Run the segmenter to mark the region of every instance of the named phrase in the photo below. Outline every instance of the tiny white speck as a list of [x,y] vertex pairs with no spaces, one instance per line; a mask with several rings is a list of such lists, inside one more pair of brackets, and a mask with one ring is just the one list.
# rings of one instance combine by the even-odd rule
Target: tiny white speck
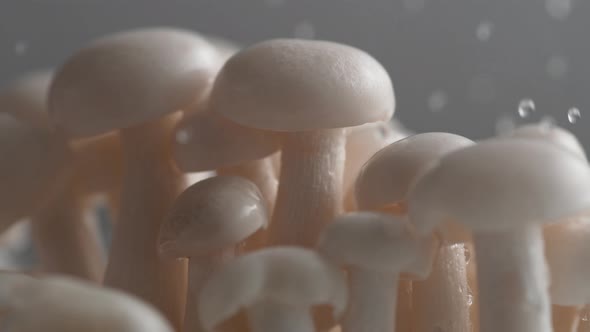
[[476,31],[476,35],[477,39],[483,42],[484,42],[488,41],[491,37],[493,32],[494,26],[492,22],[488,21],[482,21],[477,27]]
[[570,14],[572,10],[573,4],[573,0],[545,0],[545,8],[550,17],[557,20],[562,20],[566,19]]
[[428,101],[428,107],[431,112],[439,112],[445,108],[448,102],[448,98],[447,94],[443,91],[439,90],[436,90],[429,96]]
[[29,49],[29,45],[27,41],[21,40],[16,42],[14,47],[14,51],[16,55],[21,56],[25,54],[28,50]]
[[181,144],[185,144],[188,143],[191,137],[191,133],[186,130],[179,130],[176,134],[175,138],[176,138],[177,143]]

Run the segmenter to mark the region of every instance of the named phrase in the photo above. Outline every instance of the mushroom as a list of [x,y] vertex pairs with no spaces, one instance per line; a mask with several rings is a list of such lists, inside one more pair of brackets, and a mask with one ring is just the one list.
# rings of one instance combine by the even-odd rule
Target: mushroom
[[309,311],[310,307],[319,304],[331,304],[335,316],[340,316],[346,308],[347,298],[346,280],[342,272],[336,267],[311,250],[293,247],[273,247],[248,254],[229,262],[211,276],[201,292],[199,300],[199,316],[206,331],[213,331],[218,324],[239,312],[242,309],[246,309],[251,330],[255,332],[314,332],[314,324]]
[[[407,194],[412,184],[428,166],[449,152],[474,144],[471,140],[458,135],[434,132],[414,135],[393,143],[377,152],[363,167],[356,181],[356,199],[360,210],[384,211],[396,215],[406,215]],[[462,247],[445,248],[451,244],[448,239],[442,238],[444,241],[437,255],[433,275],[422,281],[413,282],[409,280],[400,280],[400,287],[412,290],[409,292],[400,292],[398,302],[398,330],[408,329],[410,324],[420,332],[425,331],[429,332],[438,328],[448,327],[447,330],[460,331],[470,329],[468,292],[461,292],[468,288],[464,274],[466,262],[460,254]],[[446,295],[433,302],[429,292],[433,289]],[[453,236],[460,237],[461,241],[466,241],[468,237],[456,227]],[[445,277],[447,273],[452,273],[452,278]]]
[[358,176],[363,165],[378,151],[384,147],[396,141],[409,136],[408,132],[397,124],[392,123],[393,120],[389,122],[370,123],[358,127],[354,127],[347,131],[346,136],[346,147],[345,145],[346,157],[343,180],[344,206],[346,211],[353,211],[357,208],[354,196],[354,183]]
[[397,299],[397,282],[401,273],[406,272],[418,278],[428,277],[436,249],[436,242],[432,237],[415,238],[407,224],[397,217],[391,215],[368,212],[358,212],[337,217],[334,222],[327,226],[321,236],[318,246],[318,251],[334,263],[349,268],[350,296],[348,310],[341,324],[343,332],[379,332],[395,330],[395,307]]
[[53,140],[61,142],[67,150],[71,151],[67,177],[60,189],[55,192],[46,203],[28,214],[32,219],[32,232],[44,269],[48,272],[67,274],[99,282],[102,278],[104,267],[103,253],[96,233],[84,219],[83,214],[88,205],[88,199],[91,194],[108,191],[118,187],[120,160],[118,152],[119,144],[115,138],[106,137],[68,147],[60,134],[53,129],[48,117],[46,101],[52,75],[51,71],[36,71],[25,75],[15,81],[6,89],[0,93],[0,112],[10,113],[36,130],[45,132],[53,136]]
[[184,172],[199,172],[211,170],[217,170],[218,175],[240,176],[252,181],[260,190],[271,213],[276,198],[277,182],[271,160],[269,156],[279,150],[280,146],[277,138],[269,132],[255,130],[238,125],[206,110],[206,106],[200,106],[199,111],[188,114],[180,121],[176,130],[176,139],[174,143],[174,158],[179,168]]
[[480,332],[502,331],[507,332],[543,332],[552,331],[546,260],[543,254],[544,247],[541,225],[576,215],[590,207],[590,168],[577,156],[554,145],[537,140],[491,139],[446,155],[421,176],[408,194],[409,216],[419,233],[428,234],[441,222],[451,220],[461,223],[472,230],[478,265],[477,270],[480,301]]
[[[153,308],[141,302],[136,298],[117,291],[100,288],[92,284],[63,277],[52,277],[36,280],[23,276],[1,274],[0,279],[0,306],[6,310],[0,321],[0,330],[4,332],[28,332],[47,331],[76,332],[80,331],[93,332],[113,331],[122,332],[173,332],[168,322]],[[3,286],[6,281],[10,283],[10,287]]]
[[49,101],[50,116],[55,124],[72,138],[92,137],[118,130],[123,150],[123,174],[120,212],[114,234],[105,276],[105,284],[136,295],[160,309],[176,328],[180,328],[185,299],[186,273],[186,261],[165,259],[158,255],[158,236],[161,224],[173,200],[182,188],[182,175],[174,166],[171,159],[171,133],[177,119],[176,111],[192,106],[208,88],[215,72],[215,50],[200,35],[188,31],[166,28],[153,28],[122,32],[99,39],[75,54],[58,70],[50,90]]
[[266,225],[268,219],[266,208],[261,194],[254,184],[244,178],[232,176],[217,176],[197,183],[185,190],[175,202],[167,220],[163,225],[160,237],[160,249],[163,255],[173,258],[189,258],[189,281],[185,319],[183,327],[185,331],[205,331],[198,320],[198,295],[204,282],[214,270],[224,262],[238,254],[240,250],[240,244],[247,238]]
[[554,305],[553,316],[556,320],[554,323],[555,331],[562,332],[576,332],[578,328],[580,310],[585,305],[590,303],[590,294],[586,287],[590,271],[587,265],[580,262],[588,262],[590,250],[589,244],[590,236],[590,220],[582,218],[577,220],[572,220],[545,227],[544,232],[544,238],[546,243],[545,251],[550,273],[550,291],[551,301]]
[[323,227],[333,219],[342,209],[342,181],[345,138],[344,127],[358,126],[366,123],[389,120],[393,113],[395,103],[392,84],[386,71],[376,60],[366,53],[353,47],[330,42],[288,39],[276,39],[256,44],[239,52],[227,61],[217,77],[211,93],[210,104],[211,110],[243,126],[257,129],[279,132],[282,146],[282,156],[278,194],[270,229],[270,240],[271,244],[314,246]]

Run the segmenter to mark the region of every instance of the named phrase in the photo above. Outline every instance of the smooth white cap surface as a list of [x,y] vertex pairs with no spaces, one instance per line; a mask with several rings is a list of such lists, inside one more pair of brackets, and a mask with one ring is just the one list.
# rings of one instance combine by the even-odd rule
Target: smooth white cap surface
[[574,134],[560,127],[547,124],[541,123],[539,124],[531,124],[519,127],[512,131],[509,137],[528,139],[537,139],[546,141],[557,145],[577,155],[586,161],[586,155],[584,149],[579,141]]

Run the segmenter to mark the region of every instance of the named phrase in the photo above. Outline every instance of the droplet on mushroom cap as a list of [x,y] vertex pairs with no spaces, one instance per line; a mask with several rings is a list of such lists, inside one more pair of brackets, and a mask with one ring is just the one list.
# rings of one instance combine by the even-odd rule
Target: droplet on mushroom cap
[[420,232],[430,232],[440,222],[450,219],[466,225],[475,231],[493,231],[508,230],[519,225],[542,224],[581,214],[590,210],[590,168],[577,156],[554,145],[532,140],[492,139],[451,153],[444,157],[422,177],[413,188],[408,197],[410,218]]
[[392,84],[386,71],[373,57],[362,51],[353,47],[331,42],[290,39],[276,39],[259,43],[241,51],[228,60],[216,79],[211,98],[212,110],[223,115],[236,122],[245,126],[276,131],[304,131],[321,129],[349,127],[388,119],[392,116],[395,106],[395,101]]
[[217,176],[199,182],[186,189],[176,200],[166,221],[162,227],[160,235],[160,250],[165,256],[180,257],[187,257],[205,255],[216,252],[241,241],[261,228],[265,226],[268,218],[264,201],[257,187],[252,183],[244,178],[231,176]]
[[71,135],[77,137],[93,136],[117,129],[131,127],[182,109],[196,102],[202,93],[210,84],[215,73],[217,57],[216,51],[206,40],[195,33],[183,30],[167,28],[153,28],[129,31],[108,36],[94,42],[71,57],[57,72],[50,91],[49,100],[50,114],[53,121]]

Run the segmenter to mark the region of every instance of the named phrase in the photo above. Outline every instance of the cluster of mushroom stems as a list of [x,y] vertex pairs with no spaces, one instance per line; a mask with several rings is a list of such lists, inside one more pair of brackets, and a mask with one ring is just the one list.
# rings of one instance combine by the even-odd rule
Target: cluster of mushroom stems
[[[91,42],[54,69],[38,71],[20,77],[0,92],[0,231],[25,218],[30,219],[32,239],[42,264],[33,271],[0,271],[0,332],[60,331],[165,332],[309,332],[316,331],[369,332],[590,332],[590,325],[583,320],[583,307],[590,302],[590,267],[585,263],[590,254],[590,168],[583,148],[570,131],[546,123],[526,125],[504,135],[475,142],[459,135],[439,132],[414,134],[391,121],[396,107],[393,86],[387,71],[370,55],[353,47],[332,42],[291,39],[267,40],[242,49],[228,41],[176,28],[149,28],[115,33]],[[107,252],[89,218],[96,208],[97,197],[101,197],[109,209],[115,233]],[[208,177],[194,182],[189,175],[208,171]]]

